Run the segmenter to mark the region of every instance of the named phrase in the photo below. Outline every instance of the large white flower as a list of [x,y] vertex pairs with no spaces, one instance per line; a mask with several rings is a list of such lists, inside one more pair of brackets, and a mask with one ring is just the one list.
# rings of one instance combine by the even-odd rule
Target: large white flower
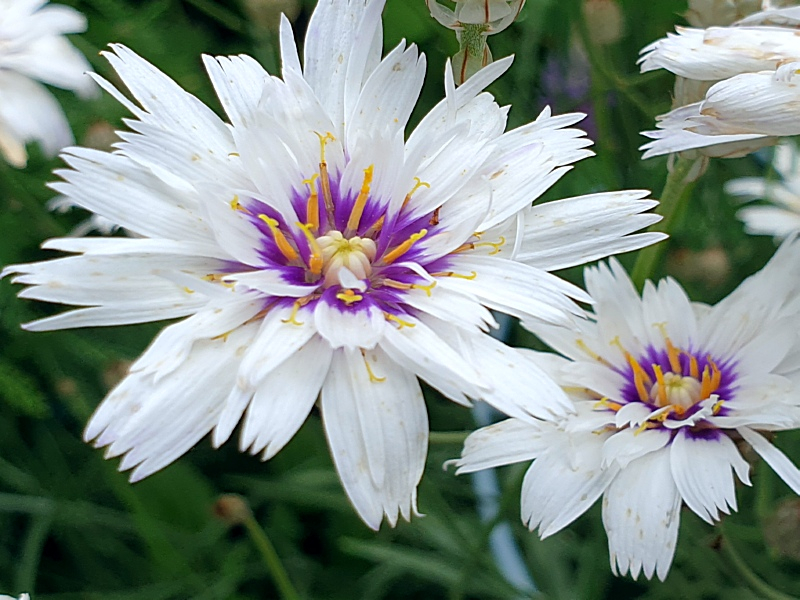
[[12,165],[24,167],[27,161],[26,142],[38,141],[47,155],[54,155],[62,148],[73,142],[71,130],[58,103],[39,81],[76,92],[83,97],[89,97],[97,93],[96,84],[85,74],[91,68],[83,56],[63,35],[84,31],[86,27],[86,19],[74,9],[58,5],[46,5],[47,0],[0,0],[0,153]]
[[706,29],[682,28],[644,48],[640,60],[642,72],[664,68],[683,78],[707,85],[699,99],[687,98],[688,103],[658,117],[658,130],[642,132],[655,140],[642,146],[644,158],[683,150],[701,149],[709,156],[739,156],[774,142],[774,137],[799,134],[796,104],[798,97],[793,80],[798,65],[789,64],[800,61],[800,39],[796,34],[796,28],[800,22],[800,7],[765,10],[727,27],[710,27]]
[[800,284],[800,243],[794,241],[783,246],[768,265],[714,307],[690,302],[679,285],[672,279],[646,285],[641,298],[618,262],[586,270],[586,287],[596,301],[594,315],[571,331],[549,327],[536,328],[542,337],[563,356],[536,353],[532,359],[553,376],[572,397],[575,414],[533,423],[512,418],[470,434],[458,462],[460,473],[534,459],[522,484],[521,519],[544,538],[560,530],[586,511],[601,496],[612,571],[665,579],[675,551],[681,502],[710,523],[736,507],[734,474],[749,485],[749,467],[735,446],[742,438],[799,494],[800,472],[781,451],[771,445],[759,431],[776,431],[800,426],[800,400],[796,388],[800,357],[797,328],[797,289]]
[[570,403],[557,386],[521,354],[484,333],[494,322],[488,308],[504,311],[531,324],[541,321],[566,324],[579,309],[570,298],[588,301],[586,293],[546,272],[648,244],[664,237],[656,233],[627,235],[660,219],[641,212],[656,204],[637,191],[598,194],[530,207],[532,201],[569,169],[568,164],[591,154],[581,131],[570,128],[582,115],[551,116],[546,109],[535,122],[503,134],[506,112],[483,89],[510,65],[509,59],[493,64],[456,90],[448,69],[445,96],[404,142],[404,130],[423,81],[426,60],[404,42],[380,60],[382,2],[322,0],[310,20],[302,69],[287,19],[280,28],[284,78],[271,77],[249,56],[203,59],[230,124],[131,51],[118,45],[106,56],[140,105],[134,104],[102,78],[97,81],[135,115],[115,154],[73,147],[63,156],[71,167],[53,187],[76,203],[141,237],[56,239],[43,246],[79,255],[5,269],[28,287],[19,296],[86,307],[30,323],[32,331],[189,317],[165,329],[93,415],[84,437],[107,449],[137,481],[172,462],[213,429],[214,446],[224,443],[242,418],[240,448],[270,458],[292,438],[320,396],[320,410],[336,468],[356,510],[371,528],[411,516],[427,450],[428,424],[418,376],[459,404],[478,397],[523,420],[566,412]]
[[796,231],[800,231],[800,156],[794,143],[785,142],[776,146],[772,166],[779,178],[750,177],[734,179],[725,183],[725,191],[746,201],[765,200],[772,203],[748,206],[738,211],[737,217],[744,221],[746,232],[757,235],[771,235],[777,238],[783,238]]

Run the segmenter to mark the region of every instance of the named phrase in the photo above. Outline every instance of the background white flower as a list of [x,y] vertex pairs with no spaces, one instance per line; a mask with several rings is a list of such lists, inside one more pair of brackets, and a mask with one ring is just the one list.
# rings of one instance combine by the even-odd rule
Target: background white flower
[[642,133],[655,140],[642,146],[644,158],[679,151],[698,149],[709,156],[736,157],[775,142],[777,136],[794,135],[800,132],[796,123],[798,114],[791,101],[796,100],[792,80],[796,69],[787,64],[800,60],[800,43],[796,34],[800,7],[767,10],[750,16],[728,27],[710,27],[706,29],[682,28],[644,48],[639,62],[643,72],[664,68],[683,78],[697,82],[698,97],[683,97],[675,109],[658,118],[657,130]]
[[530,207],[532,202],[589,151],[582,131],[570,128],[582,115],[553,116],[545,109],[536,121],[503,134],[507,111],[481,90],[506,70],[511,60],[498,61],[456,90],[447,70],[445,98],[425,116],[406,142],[404,131],[424,78],[425,58],[402,43],[381,60],[381,3],[322,1],[313,14],[306,37],[305,64],[302,68],[287,19],[280,28],[284,79],[270,77],[251,57],[203,58],[230,125],[140,57],[120,45],[105,55],[139,104],[134,104],[102,78],[97,81],[135,115],[115,154],[74,147],[63,156],[71,167],[53,187],[73,202],[141,237],[55,239],[44,246],[79,255],[5,269],[28,287],[19,296],[85,307],[27,324],[33,330],[132,323],[188,317],[164,330],[92,416],[84,437],[107,449],[138,480],[171,463],[213,429],[213,444],[222,445],[242,419],[240,448],[269,459],[291,439],[318,400],[335,465],[350,499],[369,527],[412,515],[427,450],[428,424],[418,377],[460,404],[477,397],[522,420],[565,412],[569,400],[551,380],[520,353],[484,334],[495,323],[488,308],[504,311],[527,322],[568,323],[580,310],[571,299],[590,301],[583,291],[546,271],[641,247],[665,237],[660,233],[629,234],[659,220],[641,190],[598,194]]
[[772,166],[777,176],[772,178],[758,177],[748,177],[731,180],[725,183],[725,191],[746,201],[763,200],[773,203],[745,207],[737,212],[737,217],[744,221],[746,232],[756,235],[771,235],[781,239],[794,232],[800,230],[800,159],[796,145],[792,142],[785,142],[776,146]]
[[744,439],[795,491],[800,494],[800,471],[758,431],[776,431],[800,427],[800,398],[797,393],[800,357],[797,328],[797,290],[800,283],[800,242],[787,242],[766,267],[713,307],[690,302],[677,282],[667,278],[656,286],[648,281],[641,298],[617,261],[586,270],[586,287],[596,302],[593,316],[572,330],[542,326],[536,331],[563,356],[532,353],[532,359],[558,380],[574,402],[574,413],[566,417],[533,422],[510,419],[471,434],[458,461],[459,474],[535,458],[522,483],[521,520],[545,537],[557,532],[586,511],[601,495],[612,570],[624,574],[667,577],[676,545],[681,502],[709,523],[736,508],[734,473],[744,483],[749,484],[749,467],[735,445]]
[[71,130],[58,103],[40,82],[73,91],[82,97],[91,97],[97,93],[97,86],[85,73],[91,69],[83,55],[66,39],[65,34],[85,31],[86,19],[73,8],[59,5],[47,5],[46,0],[0,0],[0,152],[8,162],[17,167],[24,167],[27,161],[25,143],[38,141],[47,155],[54,155],[62,148],[73,142]]

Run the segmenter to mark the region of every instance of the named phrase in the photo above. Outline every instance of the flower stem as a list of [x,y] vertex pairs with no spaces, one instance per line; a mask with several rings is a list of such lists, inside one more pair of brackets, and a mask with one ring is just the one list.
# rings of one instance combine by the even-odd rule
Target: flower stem
[[299,600],[300,596],[292,584],[287,572],[284,567],[274,547],[266,533],[256,520],[252,513],[248,510],[248,515],[244,518],[243,523],[254,544],[258,550],[280,593],[282,600]]
[[730,537],[723,535],[721,547],[728,560],[751,589],[756,593],[758,597],[767,600],[793,600],[794,597],[786,594],[772,587],[755,574],[746,562],[737,551],[731,542]]
[[466,431],[452,431],[454,432],[431,431],[429,434],[429,444],[462,444],[470,433]]
[[[674,167],[667,177],[656,212],[664,217],[661,221],[653,226],[649,230],[663,231],[669,234],[673,228],[682,207],[689,196],[687,192],[692,182],[686,180],[694,165],[694,160],[679,157],[676,161]],[[668,244],[660,242],[641,250],[634,265],[631,275],[633,282],[641,289],[646,279],[652,276],[653,272],[660,261]]]

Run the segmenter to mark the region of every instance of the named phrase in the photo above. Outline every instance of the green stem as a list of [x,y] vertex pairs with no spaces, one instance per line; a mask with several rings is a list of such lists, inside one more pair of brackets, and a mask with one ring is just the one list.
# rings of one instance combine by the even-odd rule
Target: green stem
[[[686,192],[691,184],[686,179],[695,163],[693,159],[678,158],[672,170],[668,175],[656,212],[663,216],[662,220],[649,229],[653,231],[663,231],[669,234],[674,226],[683,204],[689,196]],[[647,278],[651,277],[662,257],[667,246],[666,242],[660,242],[641,250],[631,273],[631,278],[640,289]]]
[[470,432],[454,431],[456,432],[429,432],[429,444],[462,444],[466,439]]
[[765,582],[752,571],[747,563],[739,554],[727,536],[723,536],[722,543],[722,550],[731,564],[754,592],[756,592],[757,596],[766,600],[794,600],[794,597],[775,589]]
[[284,567],[273,545],[265,532],[256,520],[251,512],[243,522],[251,538],[261,555],[268,570],[271,574],[277,586],[281,596],[285,600],[299,600],[300,596],[292,584],[287,572]]

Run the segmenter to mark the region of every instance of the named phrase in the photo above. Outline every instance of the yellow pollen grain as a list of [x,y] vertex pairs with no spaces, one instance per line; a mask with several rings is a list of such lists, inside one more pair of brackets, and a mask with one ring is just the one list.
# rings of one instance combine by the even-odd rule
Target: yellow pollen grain
[[347,223],[347,229],[344,235],[349,235],[357,231],[369,196],[374,170],[374,165],[371,165],[364,170],[364,177],[361,188],[355,202]]
[[258,218],[267,224],[272,234],[276,244],[279,250],[288,261],[293,261],[299,258],[297,251],[293,248],[281,230],[280,230],[278,221],[263,214],[259,214]]
[[405,241],[383,257],[383,264],[390,264],[398,258],[410,250],[413,244],[424,237],[428,233],[427,229],[423,229],[417,233],[413,234]]
[[188,294],[194,294],[195,292],[196,291],[191,289],[191,288],[184,286],[182,289]]

